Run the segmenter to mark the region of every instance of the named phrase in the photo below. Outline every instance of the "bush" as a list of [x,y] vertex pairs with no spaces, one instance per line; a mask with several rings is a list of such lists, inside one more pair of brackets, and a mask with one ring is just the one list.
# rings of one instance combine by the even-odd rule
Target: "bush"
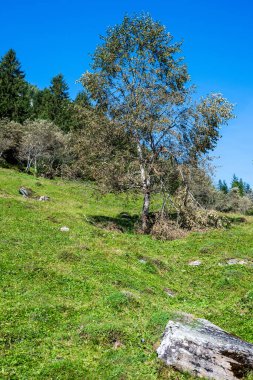
[[178,211],[178,223],[180,227],[190,230],[195,229],[210,227],[218,228],[227,227],[229,223],[227,218],[221,216],[217,211],[213,210],[208,210],[200,207],[199,203],[195,199],[186,189],[180,188],[175,198],[175,203],[177,207]]
[[180,212],[179,217],[179,223],[181,227],[191,230],[193,229],[213,227],[214,228],[219,228],[228,227],[230,223],[227,218],[220,215],[214,210],[194,209],[186,208]]
[[187,235],[187,231],[182,229],[177,225],[175,221],[170,220],[167,218],[157,218],[151,230],[151,234],[155,239],[162,240],[173,240],[182,238],[186,236]]
[[22,163],[26,164],[26,171],[33,169],[35,174],[42,174],[48,178],[52,178],[55,174],[59,174],[61,166],[66,155],[65,146],[66,148],[66,136],[51,122],[44,120],[37,120],[33,121],[26,121],[24,124],[24,132],[21,139],[19,149],[19,157]]
[[11,164],[17,164],[18,160],[18,150],[23,131],[23,126],[17,122],[11,121],[7,119],[0,119],[0,157],[2,160],[2,164],[8,163]]
[[241,196],[238,187],[233,187],[228,194],[225,194],[221,192],[217,192],[216,200],[215,209],[222,212],[239,212],[245,214],[249,211],[253,209],[253,203],[249,196]]

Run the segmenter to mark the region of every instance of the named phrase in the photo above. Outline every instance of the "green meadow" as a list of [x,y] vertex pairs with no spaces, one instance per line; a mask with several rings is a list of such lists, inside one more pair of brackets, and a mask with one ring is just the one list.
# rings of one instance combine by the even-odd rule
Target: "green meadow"
[[[182,311],[209,320],[227,331],[253,343],[253,284],[252,280],[253,268],[253,218],[248,217],[244,223],[234,223],[229,229],[191,233],[184,239],[164,242],[134,232],[134,224],[141,209],[141,198],[133,194],[101,195],[94,183],[44,179],[7,169],[0,169],[0,211],[1,223],[0,236],[1,302],[0,313],[1,379],[104,380],[115,379],[119,380],[192,379],[190,375],[182,374],[165,367],[157,357],[156,350],[167,322],[175,312]],[[18,192],[22,185],[34,190],[34,198],[24,198]],[[248,260],[246,265],[228,265],[227,261],[232,258]],[[46,195],[51,199],[47,202],[40,202],[35,196]],[[189,261],[200,260],[200,266],[189,266]],[[60,231],[62,226],[67,226],[69,231]],[[153,210],[157,207],[159,199],[153,205]],[[168,291],[174,293],[172,298]]]

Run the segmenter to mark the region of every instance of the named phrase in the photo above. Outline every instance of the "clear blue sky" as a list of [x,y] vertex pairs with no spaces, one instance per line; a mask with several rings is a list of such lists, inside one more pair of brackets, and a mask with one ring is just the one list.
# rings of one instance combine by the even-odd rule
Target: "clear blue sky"
[[1,0],[0,53],[2,57],[9,48],[15,49],[26,75],[27,80],[41,88],[48,86],[51,78],[61,72],[69,84],[71,97],[75,96],[79,89],[75,82],[89,67],[90,56],[99,42],[99,35],[103,35],[107,27],[120,22],[126,13],[131,14],[148,11],[152,17],[162,22],[177,40],[184,40],[183,52],[192,80],[198,86],[198,95],[205,95],[210,92],[222,92],[231,102],[236,103],[237,118],[222,130],[223,137],[213,155],[221,157],[215,162],[218,166],[216,178],[223,178],[229,181],[234,172],[253,186],[253,44],[253,2],[249,0],[176,0],[120,0],[116,1],[108,0],[11,0]]

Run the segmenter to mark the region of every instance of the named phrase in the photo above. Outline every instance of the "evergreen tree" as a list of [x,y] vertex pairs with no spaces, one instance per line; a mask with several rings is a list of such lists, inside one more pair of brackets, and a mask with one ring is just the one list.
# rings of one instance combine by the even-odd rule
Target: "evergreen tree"
[[69,98],[68,90],[69,90],[68,86],[62,74],[58,74],[58,75],[52,78],[51,82],[50,91],[59,102],[61,101],[68,100]]
[[245,192],[244,189],[245,191],[245,185],[242,179],[242,177],[239,181],[239,192],[240,196],[243,196]]
[[35,94],[34,99],[34,114],[36,119],[42,119],[51,120],[50,114],[50,110],[52,99],[52,95],[49,89],[45,88],[46,89],[40,90]]
[[89,99],[89,97],[86,91],[82,91],[78,93],[74,101],[75,104],[82,107],[91,107],[91,103]]
[[239,195],[242,196],[244,195],[244,184],[242,180],[243,179],[239,179],[234,173],[231,184],[231,189],[234,188],[238,188],[239,192]]
[[51,100],[49,106],[49,117],[51,121],[52,121],[63,130],[67,131],[69,128],[70,117],[70,113],[69,104],[70,104],[68,90],[68,86],[64,79],[62,74],[59,74],[52,79],[50,88],[49,88],[51,95]]
[[251,194],[252,194],[252,190],[249,184],[248,183],[244,183],[244,193],[248,195]]
[[243,181],[241,177],[240,180],[234,173],[231,184],[231,189],[236,187],[240,190],[239,191],[240,196],[249,195],[252,193],[252,190],[249,184]]
[[231,184],[231,188],[238,187],[239,180],[237,176],[234,174],[232,178]]
[[51,121],[65,132],[69,131],[72,121],[73,108],[69,98],[68,90],[68,86],[64,79],[63,75],[60,74],[52,78],[50,87],[37,92],[34,101],[34,108],[35,118],[42,119]]
[[22,122],[30,116],[31,106],[29,96],[28,85],[25,79],[25,75],[21,68],[20,63],[17,58],[14,50],[10,49],[2,59],[0,62],[0,118],[7,118],[15,121]]
[[221,181],[223,180],[219,180],[218,185],[218,190],[224,193],[224,194],[228,194],[229,191],[228,186],[225,180]]

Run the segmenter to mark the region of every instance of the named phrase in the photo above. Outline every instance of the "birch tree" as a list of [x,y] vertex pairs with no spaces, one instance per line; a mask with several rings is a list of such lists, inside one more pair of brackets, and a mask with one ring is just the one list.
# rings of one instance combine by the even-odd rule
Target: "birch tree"
[[151,197],[154,183],[158,181],[160,174],[159,163],[169,160],[173,160],[179,164],[206,152],[214,147],[219,136],[219,127],[231,117],[232,107],[221,95],[212,95],[197,104],[191,101],[190,97],[192,90],[189,84],[189,75],[185,64],[180,56],[181,48],[181,43],[175,43],[171,34],[167,32],[164,26],[154,20],[147,14],[139,17],[125,17],[120,25],[108,29],[106,36],[102,38],[102,44],[96,48],[93,58],[92,72],[86,72],[80,79],[83,85],[91,95],[93,105],[103,111],[113,127],[121,129],[134,140],[136,156],[132,159],[138,161],[139,168],[138,173],[143,195],[142,228],[145,233],[149,230],[148,221]]

